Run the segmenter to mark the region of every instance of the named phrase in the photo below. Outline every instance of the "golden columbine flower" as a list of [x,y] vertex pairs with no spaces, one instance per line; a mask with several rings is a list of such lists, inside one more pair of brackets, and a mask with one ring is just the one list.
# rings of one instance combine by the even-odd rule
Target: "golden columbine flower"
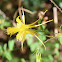
[[17,33],[16,38],[18,42],[18,40],[21,41],[21,46],[23,50],[23,44],[25,40],[26,33],[30,34],[34,36],[42,43],[45,48],[46,50],[46,48],[43,42],[41,42],[43,41],[39,39],[37,35],[37,32],[32,29],[29,28],[37,27],[41,25],[49,22],[53,20],[51,20],[41,24],[35,25],[34,25],[37,21],[38,23],[38,20],[31,24],[26,25],[25,23],[25,19],[24,15],[22,16],[23,24],[19,18],[19,15],[16,19],[17,25],[16,27],[8,27],[7,30],[7,34],[11,36],[16,33]]

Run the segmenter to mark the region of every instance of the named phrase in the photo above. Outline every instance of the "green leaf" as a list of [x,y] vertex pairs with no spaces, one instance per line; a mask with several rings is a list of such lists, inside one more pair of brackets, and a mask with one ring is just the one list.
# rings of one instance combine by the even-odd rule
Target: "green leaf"
[[27,44],[29,47],[32,43],[32,40],[34,39],[30,38],[27,42]]
[[41,47],[39,51],[43,54],[44,52],[44,48]]
[[19,58],[13,57],[12,60],[8,61],[8,60],[5,62],[20,62]]
[[0,27],[3,31],[4,29],[4,25],[0,25]]
[[27,34],[26,37],[27,41],[27,45],[30,46],[32,44],[33,40],[33,35]]
[[62,9],[62,2],[60,2],[59,5]]
[[3,49],[1,45],[0,46],[0,56],[3,52]]
[[9,50],[12,51],[14,47],[14,40],[10,40],[8,43]]
[[5,22],[4,26],[10,26],[13,25],[9,22]]
[[9,2],[9,0],[4,0],[5,2]]
[[53,56],[52,55],[48,55],[48,57],[50,61],[51,62],[53,62]]
[[60,42],[62,46],[62,36],[61,36],[57,39],[60,41]]
[[36,59],[36,55],[34,54],[33,56],[31,53],[29,57],[30,61],[28,62],[37,62],[35,61]]
[[59,49],[59,43],[55,43],[55,47]]
[[54,62],[50,60],[48,56],[41,59],[44,60],[41,62]]
[[26,62],[24,58],[21,58],[21,62]]
[[39,44],[40,43],[37,42],[33,43],[31,46],[30,44],[30,48],[31,52],[33,52],[38,48]]
[[41,28],[44,30],[46,28],[45,24],[44,26],[43,24]]
[[57,50],[53,52],[57,55],[59,55],[59,51]]
[[[43,41],[47,40],[46,39],[46,36],[44,36],[46,34],[43,32],[38,32],[40,35],[37,36]],[[43,36],[41,36],[42,34]]]
[[5,43],[3,48],[5,52],[7,49],[7,44],[6,45]]
[[11,52],[7,51],[6,50],[3,56],[9,60],[13,59],[12,58],[12,56]]

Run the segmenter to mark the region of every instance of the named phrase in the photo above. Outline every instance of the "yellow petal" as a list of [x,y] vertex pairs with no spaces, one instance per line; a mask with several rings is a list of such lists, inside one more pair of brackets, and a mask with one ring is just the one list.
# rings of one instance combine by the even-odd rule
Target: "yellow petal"
[[23,12],[22,19],[23,23],[25,24],[25,17],[23,9],[22,12],[23,10],[22,14]]
[[19,18],[19,15],[16,19],[17,23],[17,28],[21,28],[25,26],[25,24],[23,24]]
[[20,22],[18,23],[17,24],[17,28],[20,28],[24,26],[25,25],[21,22]]
[[26,33],[33,35],[38,33],[37,32],[31,29],[26,30]]
[[22,21],[18,18],[20,17],[19,15],[16,19],[16,22],[19,23]]
[[23,44],[25,40],[26,32],[24,31],[20,31],[16,36],[17,42],[18,40],[21,41],[21,47],[23,50]]
[[8,27],[7,30],[7,34],[11,36],[12,35],[18,32],[19,31],[18,28],[14,27]]

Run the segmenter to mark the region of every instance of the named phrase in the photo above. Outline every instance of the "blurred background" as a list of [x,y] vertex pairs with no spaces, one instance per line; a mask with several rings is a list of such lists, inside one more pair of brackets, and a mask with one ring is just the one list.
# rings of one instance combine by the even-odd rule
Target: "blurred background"
[[[49,20],[54,19],[54,21],[43,25],[39,27],[35,28],[32,28],[38,31],[38,33],[41,35],[38,35],[38,36],[44,43],[47,39],[49,41],[45,43],[47,49],[45,50],[43,46],[41,47],[39,51],[41,54],[41,59],[43,59],[39,62],[62,62],[62,44],[61,46],[62,42],[62,38],[61,30],[62,32],[60,25],[61,27],[62,21],[62,9],[61,11],[62,5],[62,0],[53,0],[53,2],[50,1],[52,0],[0,0],[0,62],[36,62],[36,53],[34,53],[39,46],[40,43],[39,40],[38,40],[33,36],[29,34],[26,35],[26,39],[24,43],[24,47],[22,52],[21,47],[21,42],[17,42],[16,38],[16,34],[10,37],[9,34],[8,36],[5,30],[8,27],[15,26],[16,22],[15,24],[16,17],[20,14],[17,11],[18,8],[26,8],[24,9],[28,12],[23,12],[25,13],[26,23],[27,24],[33,23],[35,21],[41,17],[44,19],[39,20],[41,21],[37,23],[39,24],[45,22]],[[47,10],[48,10],[44,16],[43,17],[43,13]],[[49,37],[45,36],[45,35],[52,36],[54,37]],[[58,35],[58,37],[56,33],[60,34],[59,33],[61,34],[61,35]],[[42,35],[44,36],[39,36]]]

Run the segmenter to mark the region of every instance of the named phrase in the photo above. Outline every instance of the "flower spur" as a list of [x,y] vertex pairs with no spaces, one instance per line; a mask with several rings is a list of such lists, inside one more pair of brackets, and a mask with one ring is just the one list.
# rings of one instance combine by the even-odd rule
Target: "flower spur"
[[43,42],[42,41],[42,39],[41,41],[39,37],[38,39],[37,32],[32,29],[29,28],[37,27],[46,23],[53,21],[54,20],[50,20],[41,24],[35,25],[34,25],[37,21],[38,23],[38,20],[31,24],[27,24],[26,26],[25,21],[24,13],[22,17],[23,23],[22,22],[19,18],[19,15],[16,19],[16,23],[17,21],[16,25],[18,26],[14,27],[8,27],[7,30],[7,34],[11,36],[16,33],[17,33],[16,38],[18,42],[18,40],[21,41],[21,47],[23,51],[23,44],[25,40],[26,33],[30,34],[34,36],[41,42],[45,48],[46,51],[46,48]]

